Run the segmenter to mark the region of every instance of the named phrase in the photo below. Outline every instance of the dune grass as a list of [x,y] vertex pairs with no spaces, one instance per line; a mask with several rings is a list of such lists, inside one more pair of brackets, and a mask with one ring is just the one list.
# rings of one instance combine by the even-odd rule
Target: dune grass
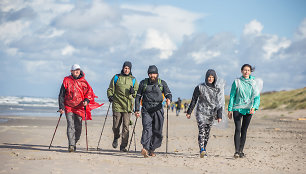
[[[260,107],[260,109],[286,109],[293,110],[302,109],[306,109],[306,87],[303,88],[287,91],[267,92],[261,94]],[[226,109],[227,109],[229,98],[229,96],[225,96],[225,100],[226,104],[225,103]],[[190,103],[191,99],[184,99],[183,98],[182,103],[186,103],[184,102]]]
[[[306,87],[304,88],[287,91],[268,92],[264,93],[261,94],[260,105],[260,109],[265,109],[263,110],[272,109],[286,109],[293,110],[302,109],[306,109]],[[229,100],[229,96],[225,96],[226,102],[226,107],[227,105]]]
[[271,92],[263,93],[261,96],[261,102],[260,107],[263,109],[294,109],[292,110],[301,109],[306,109],[306,87],[304,88],[293,90],[287,91]]

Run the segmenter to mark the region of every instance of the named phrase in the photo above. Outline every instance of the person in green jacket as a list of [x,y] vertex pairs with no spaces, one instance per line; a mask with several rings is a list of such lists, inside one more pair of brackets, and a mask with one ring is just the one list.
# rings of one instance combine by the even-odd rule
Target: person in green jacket
[[[253,114],[258,110],[260,102],[260,92],[262,88],[262,80],[256,78],[250,74],[255,70],[252,66],[248,64],[244,64],[241,69],[242,76],[234,81],[231,88],[229,104],[228,105],[228,119],[234,118],[235,128],[234,141],[235,147],[235,151],[234,158],[240,158],[244,157],[243,151],[246,139],[247,130]],[[243,121],[241,126],[241,120]]]
[[114,134],[114,139],[112,144],[113,148],[117,148],[118,144],[118,140],[120,137],[120,127],[122,123],[122,138],[120,147],[120,151],[126,152],[127,150],[126,148],[128,144],[129,133],[129,129],[130,117],[133,110],[134,99],[136,96],[138,88],[138,84],[135,77],[131,73],[132,66],[131,62],[127,61],[123,65],[122,70],[120,74],[116,74],[112,79],[107,90],[107,95],[110,103],[112,101],[113,121],[113,125],[112,129]]

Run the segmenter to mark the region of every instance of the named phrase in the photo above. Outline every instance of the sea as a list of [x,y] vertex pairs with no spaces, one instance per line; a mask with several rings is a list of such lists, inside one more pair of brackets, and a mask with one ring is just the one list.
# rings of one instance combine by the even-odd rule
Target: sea
[[[59,116],[58,109],[58,99],[52,98],[27,97],[5,96],[0,96],[0,116],[29,116],[50,117],[57,117]],[[92,115],[95,116],[105,116],[107,112],[108,107],[110,103],[107,101],[96,100],[96,102],[101,103],[99,104],[104,103],[104,105],[96,109],[92,110]],[[111,110],[110,108],[109,115],[111,115]],[[1,118],[0,121],[1,123]]]

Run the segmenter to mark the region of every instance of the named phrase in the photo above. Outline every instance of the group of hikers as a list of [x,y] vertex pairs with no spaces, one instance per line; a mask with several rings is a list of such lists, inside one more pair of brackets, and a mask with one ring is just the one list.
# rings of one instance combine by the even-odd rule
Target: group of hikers
[[178,97],[178,100],[171,105],[171,109],[173,113],[174,107],[176,110],[176,116],[179,116],[180,111],[183,109],[184,109],[184,113],[187,113],[187,109],[189,104],[186,102],[183,104],[182,103],[182,99],[181,101],[180,97]]
[[[127,152],[127,148],[129,136],[129,127],[131,115],[133,111],[137,119],[141,114],[142,122],[142,134],[141,141],[142,147],[141,154],[145,157],[156,156],[155,150],[161,146],[163,138],[162,132],[163,130],[164,116],[163,101],[166,100],[167,110],[172,102],[172,94],[166,82],[159,78],[158,68],[154,65],[150,65],[147,71],[148,77],[144,79],[138,84],[137,80],[132,74],[132,62],[126,61],[123,65],[120,73],[113,76],[107,90],[107,96],[109,101],[112,105],[113,117],[113,124],[112,128],[114,136],[112,147],[117,148],[119,139],[121,134],[120,151]],[[85,74],[79,65],[75,64],[71,68],[71,75],[64,78],[59,95],[59,111],[61,114],[65,113],[67,122],[68,152],[72,152],[76,151],[76,143],[80,139],[82,127],[82,120],[91,120],[91,110],[102,106],[94,101],[96,97],[91,87],[85,79]],[[225,106],[224,93],[225,81],[218,77],[214,70],[210,69],[206,72],[205,81],[195,87],[191,102],[185,115],[189,120],[192,112],[197,104],[195,113],[199,131],[198,140],[201,158],[207,156],[206,147],[208,142],[210,129],[216,119],[219,123],[225,116]],[[244,157],[243,151],[246,138],[247,129],[253,114],[258,110],[260,99],[260,88],[252,73],[254,69],[250,64],[244,64],[241,68],[242,76],[234,81],[232,85],[228,107],[228,119],[234,118],[235,126],[235,133],[234,137],[235,149],[234,158]],[[120,135],[120,129],[122,123],[122,129]],[[179,98],[178,102],[182,102]],[[182,103],[175,103],[180,105]]]

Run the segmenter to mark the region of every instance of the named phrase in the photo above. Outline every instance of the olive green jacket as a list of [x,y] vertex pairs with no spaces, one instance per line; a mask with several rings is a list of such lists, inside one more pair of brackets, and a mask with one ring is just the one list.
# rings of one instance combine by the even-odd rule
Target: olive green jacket
[[115,75],[112,79],[107,90],[107,95],[108,97],[113,96],[113,101],[112,108],[113,112],[125,112],[130,113],[133,111],[134,99],[136,97],[137,91],[139,86],[136,79],[135,80],[134,89],[135,93],[134,94],[130,94],[130,89],[132,85],[133,87],[133,80],[134,76],[130,75],[126,76],[124,75],[118,74],[118,79],[115,85],[114,81]]

